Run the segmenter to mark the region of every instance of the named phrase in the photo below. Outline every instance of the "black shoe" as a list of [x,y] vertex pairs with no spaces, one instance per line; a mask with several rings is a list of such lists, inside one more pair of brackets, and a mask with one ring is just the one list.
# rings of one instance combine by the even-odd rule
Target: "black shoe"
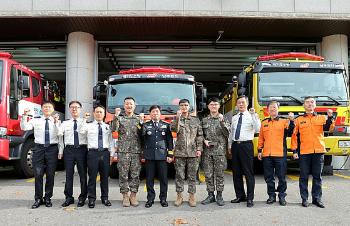
[[216,201],[214,194],[214,192],[208,192],[208,195],[205,200],[202,201],[201,204],[206,205],[212,203]]
[[52,207],[52,204],[51,199],[45,199],[45,206],[48,207]]
[[161,200],[160,203],[162,207],[168,207],[168,202],[165,200]]
[[74,204],[74,199],[66,199],[64,203],[60,206],[65,207],[66,207],[72,204]]
[[107,199],[106,200],[102,200],[102,204],[108,207],[110,207],[112,205],[110,201]]
[[302,200],[302,206],[304,207],[308,207],[309,206],[309,202],[306,200]]
[[89,208],[94,208],[95,206],[95,201],[93,200],[89,200],[88,205]]
[[85,200],[80,199],[77,204],[77,207],[83,207],[85,204]]
[[32,206],[31,208],[34,209],[38,208],[40,205],[44,204],[44,203],[42,199],[39,199],[35,200],[35,201]]
[[312,203],[313,204],[320,208],[325,208],[325,207],[322,201],[317,200],[313,200]]
[[225,203],[222,196],[222,191],[217,191],[216,202],[218,206],[224,206],[225,204]]
[[287,202],[286,202],[285,198],[279,198],[279,204],[282,206],[286,206]]
[[247,200],[247,207],[253,207],[254,205],[253,200]]
[[272,203],[276,202],[276,197],[271,197],[271,196],[267,199],[266,203],[269,204],[274,204]]
[[153,207],[152,206],[154,203],[154,201],[150,201],[148,200],[145,205],[146,209],[147,208]]
[[238,203],[243,202],[248,200],[244,197],[240,197],[242,198],[238,198],[231,200],[231,203]]

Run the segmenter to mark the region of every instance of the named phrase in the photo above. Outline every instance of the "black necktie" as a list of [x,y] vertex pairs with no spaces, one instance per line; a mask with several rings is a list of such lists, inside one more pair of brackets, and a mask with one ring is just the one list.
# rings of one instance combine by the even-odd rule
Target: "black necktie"
[[98,123],[98,148],[99,150],[103,150],[103,137],[101,123]]
[[79,138],[77,128],[77,120],[74,120],[74,128],[73,126],[74,132],[74,146],[79,146]]
[[50,145],[50,141],[49,128],[49,118],[44,119],[46,120],[45,127],[45,142],[44,147],[48,147]]
[[158,122],[154,121],[154,127],[157,128],[158,128]]
[[239,140],[241,128],[242,122],[242,117],[243,113],[240,113],[240,116],[238,121],[237,126],[235,133],[235,140]]

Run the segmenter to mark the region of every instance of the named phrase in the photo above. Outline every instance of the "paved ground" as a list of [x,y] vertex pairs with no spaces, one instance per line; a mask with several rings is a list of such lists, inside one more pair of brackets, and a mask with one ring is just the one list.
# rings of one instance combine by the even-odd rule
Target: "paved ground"
[[[148,225],[152,226],[159,225],[276,225],[350,225],[350,171],[340,171],[331,176],[324,177],[323,191],[326,208],[322,209],[312,206],[308,208],[301,207],[298,189],[298,172],[294,171],[288,173],[288,187],[287,206],[282,207],[277,204],[269,205],[265,204],[266,196],[266,186],[261,174],[256,176],[255,203],[254,208],[246,208],[245,203],[237,204],[232,204],[228,201],[234,197],[231,172],[226,172],[226,183],[224,195],[226,202],[225,207],[219,207],[215,204],[204,206],[199,203],[196,208],[189,207],[187,201],[182,207],[174,207],[173,202],[175,198],[175,188],[173,178],[169,183],[169,208],[162,208],[158,202],[150,209],[143,208],[147,197],[143,180],[139,194],[141,205],[136,208],[132,207],[126,208],[121,207],[121,196],[117,185],[118,181],[114,179],[110,179],[110,197],[113,206],[109,208],[101,205],[98,200],[95,209],[90,209],[86,206],[78,209],[73,205],[67,209],[59,207],[64,200],[63,194],[65,171],[57,172],[52,208],[41,207],[35,210],[29,209],[33,201],[34,187],[34,179],[16,179],[11,171],[1,169],[0,174],[0,213],[1,225],[124,225]],[[198,192],[197,199],[202,200],[206,196],[205,184],[201,183],[197,188]],[[78,194],[79,184],[76,176],[75,185],[75,194]],[[160,184],[155,184],[158,192]]]

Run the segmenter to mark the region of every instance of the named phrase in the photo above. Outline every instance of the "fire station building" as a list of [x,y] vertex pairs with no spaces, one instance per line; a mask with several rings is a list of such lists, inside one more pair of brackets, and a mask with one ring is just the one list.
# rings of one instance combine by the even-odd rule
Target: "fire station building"
[[209,95],[217,95],[224,90],[234,74],[238,74],[243,68],[253,62],[258,55],[295,51],[306,52],[324,56],[326,60],[342,62],[348,67],[349,56],[350,14],[350,1],[346,0],[97,0],[2,0],[0,6],[0,50],[12,53],[15,60],[42,74],[49,79],[58,81],[64,89],[65,103],[75,99],[82,102],[86,111],[92,109],[92,87],[99,81],[103,81],[110,75],[116,74],[119,70],[145,66],[167,66],[185,70],[187,74],[191,74],[208,88]]

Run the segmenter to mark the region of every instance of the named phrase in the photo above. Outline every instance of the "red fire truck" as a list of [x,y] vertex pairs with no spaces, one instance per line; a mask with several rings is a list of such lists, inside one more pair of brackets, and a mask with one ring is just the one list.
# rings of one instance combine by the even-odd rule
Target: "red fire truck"
[[41,109],[41,104],[44,98],[44,93],[43,80],[40,74],[13,60],[11,53],[0,52],[0,166],[13,165],[17,174],[23,177],[33,177],[32,162],[32,150],[34,143],[33,131],[22,131],[20,128],[20,122],[23,111],[26,107],[30,109],[33,117],[39,116],[42,114]]

